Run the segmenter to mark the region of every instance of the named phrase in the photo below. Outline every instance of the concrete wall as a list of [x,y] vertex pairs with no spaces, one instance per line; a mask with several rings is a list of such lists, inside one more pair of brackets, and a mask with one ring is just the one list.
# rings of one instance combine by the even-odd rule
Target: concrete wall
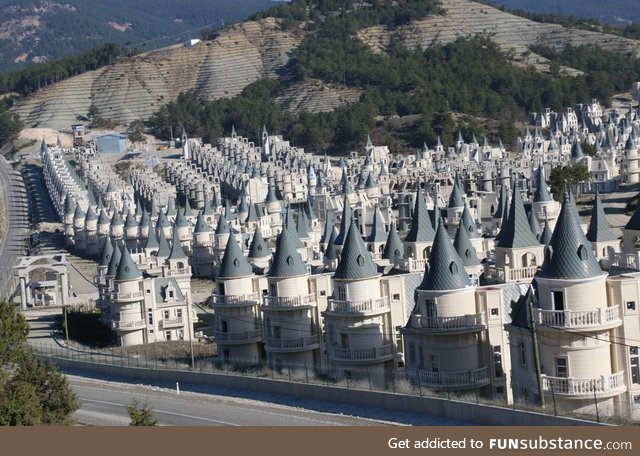
[[595,423],[580,420],[525,411],[444,399],[350,389],[243,376],[168,370],[158,370],[109,365],[59,358],[46,357],[61,367],[73,368],[146,381],[164,381],[197,384],[283,395],[294,397],[368,407],[374,407],[401,412],[431,415],[455,419],[461,419],[485,425],[591,425]]

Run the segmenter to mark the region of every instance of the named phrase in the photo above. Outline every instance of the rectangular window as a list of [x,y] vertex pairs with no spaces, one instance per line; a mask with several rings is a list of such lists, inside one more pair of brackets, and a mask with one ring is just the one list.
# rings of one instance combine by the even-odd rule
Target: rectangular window
[[431,355],[429,356],[430,362],[431,372],[438,372],[439,370],[439,359],[437,355]]
[[320,292],[320,296],[324,296],[322,297],[326,296],[326,290],[321,290]]
[[416,361],[415,356],[415,344],[413,343],[409,343],[409,360],[412,365],[415,365]]
[[630,358],[630,366],[632,381],[632,383],[636,384],[640,384],[640,374],[639,357],[635,356]]
[[554,309],[554,310],[559,311],[563,311],[565,310],[564,303],[564,295],[562,291],[552,291],[552,301]]
[[165,339],[168,341],[172,340],[171,335],[171,331],[165,331]]
[[341,334],[341,341],[342,347],[343,349],[347,349],[349,346],[349,336],[346,334]]
[[176,317],[181,318],[182,316],[182,309],[176,309],[175,311]]
[[491,308],[490,313],[491,311],[491,316],[498,316],[499,314],[499,308]]
[[422,369],[423,367],[424,369],[424,356],[423,347],[421,344],[419,347],[419,356],[418,363],[419,363],[418,367]]
[[555,359],[555,363],[556,377],[559,377],[564,378],[568,377],[568,361],[566,357],[556,357]]
[[526,349],[524,341],[521,340],[520,343],[520,361],[522,366],[526,366]]
[[493,347],[494,361],[494,365],[495,373],[496,377],[502,377],[504,374],[502,363],[501,345],[497,345]]
[[347,299],[346,292],[346,288],[343,286],[339,286],[338,289],[338,300],[342,301],[346,301]]
[[400,300],[400,294],[398,293],[394,294],[393,295],[393,300],[397,301]]
[[281,327],[279,326],[273,326],[273,337],[276,339],[280,339],[281,337]]
[[273,297],[277,296],[277,285],[274,283],[273,282],[270,286],[270,293]]
[[636,310],[636,302],[634,301],[628,301],[626,304],[627,311],[628,310]]
[[163,318],[165,319],[169,319],[170,317],[170,311],[168,310],[164,310],[163,313]]

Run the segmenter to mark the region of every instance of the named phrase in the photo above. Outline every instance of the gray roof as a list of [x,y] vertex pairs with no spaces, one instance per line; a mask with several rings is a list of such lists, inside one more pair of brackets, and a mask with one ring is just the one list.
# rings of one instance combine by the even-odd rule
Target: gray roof
[[156,224],[156,228],[160,229],[163,228],[171,226],[171,224],[168,220],[167,217],[164,212],[160,211],[158,215],[157,223]]
[[552,201],[552,198],[548,191],[546,180],[544,174],[544,167],[540,166],[537,173],[536,180],[536,189],[534,193],[534,202],[543,202]]
[[537,216],[534,214],[533,209],[530,213],[529,211],[528,218],[529,226],[532,232],[536,238],[539,241],[542,234],[542,229],[538,221]]
[[295,220],[293,214],[293,210],[291,206],[287,206],[286,210],[286,214],[284,220],[284,227],[289,229],[292,230],[296,230],[296,225]]
[[171,253],[171,251],[167,240],[165,236],[164,231],[160,230],[158,234],[159,234],[158,239],[159,237],[159,248],[157,252],[156,256],[162,258],[168,258]]
[[175,278],[171,277],[168,278],[164,277],[158,277],[153,279],[154,283],[155,292],[156,298],[156,302],[161,303],[165,301],[166,295],[166,290],[170,284],[175,293],[173,298],[179,301],[183,301],[185,298]]
[[403,258],[404,249],[395,226],[395,223],[391,223],[390,229],[388,235],[384,249],[382,257],[388,260],[393,263],[398,258]]
[[121,216],[119,212],[117,210],[113,212],[113,215],[111,219],[111,226],[124,225],[124,221],[123,221]]
[[539,245],[539,242],[531,231],[519,190],[518,190],[514,183],[514,188],[508,220],[501,228],[500,234],[497,238],[497,246],[505,248],[518,248]]
[[465,204],[461,217],[461,222],[464,227],[465,228],[470,239],[481,237],[478,231],[476,222],[472,216],[468,208]]
[[260,229],[256,227],[249,250],[248,258],[260,258],[268,256],[272,253],[270,250],[267,243],[261,233]]
[[457,229],[453,245],[460,258],[465,266],[476,266],[480,264],[475,247],[471,244],[467,229],[460,223]]
[[152,222],[149,218],[148,223],[148,232],[147,241],[145,247],[145,249],[149,250],[152,249],[158,249],[159,247],[158,238],[156,234],[156,232],[152,225]]
[[430,252],[428,263],[428,267],[425,272],[424,278],[419,287],[422,290],[453,290],[465,288],[471,285],[470,280],[464,268],[464,264],[455,249],[441,219],[440,219],[433,245]]
[[506,185],[502,184],[500,190],[498,201],[498,206],[495,211],[493,215],[494,220],[499,218],[504,220],[504,215],[507,211],[507,206],[508,198],[507,189]]
[[114,250],[113,247],[112,241],[110,238],[106,238],[99,262],[99,266],[108,266]]
[[639,203],[636,207],[635,212],[627,223],[624,228],[630,230],[640,230],[640,205]]
[[352,217],[341,255],[334,277],[335,279],[344,280],[355,280],[376,277],[378,274],[377,267],[373,261],[370,253],[367,249],[354,219]]
[[571,158],[578,159],[583,158],[584,154],[581,146],[579,141],[578,141],[576,137],[572,146],[571,151]]
[[335,260],[337,257],[336,253],[336,249],[334,247],[335,237],[336,239],[337,233],[337,232],[334,226],[329,237],[328,243],[323,257],[329,260]]
[[79,204],[77,204],[75,208],[74,215],[73,219],[81,219],[85,218],[85,212],[84,212]]
[[115,277],[115,281],[125,281],[136,280],[142,277],[142,274],[135,263],[133,261],[129,252],[128,248],[124,245],[121,259],[119,263]]
[[385,242],[388,236],[386,230],[385,232],[384,223],[379,209],[376,205],[374,213],[372,228],[371,232],[367,239],[367,242]]
[[305,238],[309,238],[309,232],[310,226],[304,209],[302,209],[298,212],[297,231],[298,237],[301,239]]
[[547,220],[545,223],[542,233],[540,237],[540,243],[544,245],[548,245],[551,241],[552,235],[553,234],[550,228]]
[[247,216],[245,220],[245,223],[250,222],[255,222],[259,220],[258,210],[255,204],[251,203],[249,204],[248,205],[248,212]]
[[188,227],[189,223],[186,218],[183,211],[180,208],[177,212],[176,218],[175,220],[174,227]]
[[317,216],[309,199],[307,199],[304,206],[304,209],[309,220],[317,219]]
[[116,274],[118,267],[122,254],[122,250],[117,244],[115,240],[113,242],[113,252],[110,259],[106,275],[113,276]]
[[244,277],[252,275],[252,269],[248,261],[244,256],[236,241],[235,236],[230,236],[226,246],[221,265],[217,277],[219,278],[226,279]]
[[545,253],[545,260],[539,273],[539,277],[555,279],[581,279],[595,277],[602,275],[602,271],[593,253],[591,245],[583,233],[577,211],[569,195],[565,192],[564,202],[549,245]]
[[592,242],[596,242],[615,241],[617,238],[612,231],[606,218],[604,207],[600,198],[599,193],[596,193],[593,209],[592,210],[590,224],[586,236],[587,239]]
[[196,215],[194,210],[192,208],[190,202],[188,198],[186,198],[184,213],[185,217],[192,217]]
[[202,213],[198,215],[195,226],[194,233],[213,233],[213,228],[206,223],[204,219],[203,213]]
[[74,214],[76,208],[76,204],[75,203],[69,194],[67,193],[65,200],[65,214],[69,215]]
[[224,214],[222,213],[221,213],[218,220],[217,226],[215,232],[216,235],[228,234],[232,233],[229,225]]
[[87,211],[85,221],[93,221],[98,219],[98,217],[91,206],[89,206]]
[[125,222],[125,228],[137,228],[138,224],[132,211],[129,211]]
[[278,238],[274,255],[273,262],[267,274],[271,277],[278,277],[278,278],[299,276],[308,274],[307,269],[302,261],[301,257],[296,248],[295,240],[289,229],[283,229]]
[[461,186],[457,175],[456,175],[452,191],[449,199],[448,208],[460,207],[464,207],[464,201],[462,195],[463,192],[460,186]]
[[323,243],[328,243],[330,238],[332,234],[335,230],[335,225],[333,212],[327,212],[323,233],[320,242]]
[[167,207],[165,212],[164,213],[167,217],[172,216],[176,216],[176,214],[175,201],[173,197],[169,197],[167,203]]
[[345,241],[351,218],[352,212],[349,204],[345,196],[342,217],[340,225],[340,229],[338,235],[335,240],[334,245],[343,245]]
[[173,238],[171,252],[168,258],[170,260],[187,259],[187,256],[184,251],[179,238],[178,230],[174,228],[173,233]]
[[417,190],[415,206],[410,230],[405,238],[405,242],[430,242],[434,240],[435,234],[430,216],[429,215],[426,204],[421,194],[421,190]]

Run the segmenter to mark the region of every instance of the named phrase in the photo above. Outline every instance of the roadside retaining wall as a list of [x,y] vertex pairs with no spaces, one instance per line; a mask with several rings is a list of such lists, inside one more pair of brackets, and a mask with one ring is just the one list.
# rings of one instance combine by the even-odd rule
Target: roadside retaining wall
[[518,425],[537,426],[596,425],[596,423],[572,418],[543,414],[534,412],[446,399],[352,389],[245,376],[203,373],[193,371],[163,370],[110,365],[55,357],[43,356],[63,368],[71,368],[144,381],[159,381],[206,385],[281,395],[298,398],[327,401],[342,404],[380,408],[388,410],[418,414],[426,414],[453,419],[464,420],[484,425]]

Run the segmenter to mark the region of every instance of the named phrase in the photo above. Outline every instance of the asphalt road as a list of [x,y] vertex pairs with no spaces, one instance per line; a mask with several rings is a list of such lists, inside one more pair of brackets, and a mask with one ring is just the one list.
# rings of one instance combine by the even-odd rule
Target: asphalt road
[[0,241],[0,297],[14,290],[10,289],[12,269],[20,252],[29,227],[28,218],[27,196],[21,174],[11,167],[4,157],[0,155],[0,184],[5,210],[3,215],[5,219],[5,232]]
[[319,412],[295,407],[270,403],[257,400],[189,392],[178,393],[174,390],[155,387],[88,379],[76,376],[69,376],[70,383],[81,401],[81,407],[75,414],[76,419],[80,424],[125,426],[129,424],[129,418],[126,408],[135,398],[141,403],[147,402],[152,409],[154,418],[158,420],[158,425],[189,426],[357,426],[393,424],[388,422],[342,415]]

